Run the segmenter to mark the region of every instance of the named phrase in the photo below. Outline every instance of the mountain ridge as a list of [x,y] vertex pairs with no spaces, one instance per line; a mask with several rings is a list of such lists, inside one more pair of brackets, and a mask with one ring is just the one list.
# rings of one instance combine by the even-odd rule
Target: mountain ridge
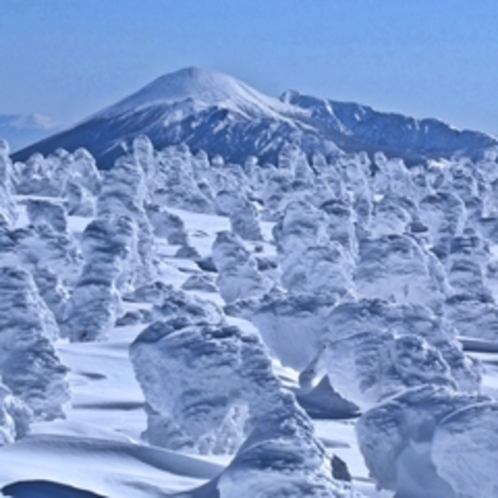
[[487,148],[498,145],[498,140],[484,133],[456,129],[436,119],[419,120],[396,113],[385,113],[363,105],[318,98],[293,91],[284,92],[279,99],[264,94],[237,79],[219,72],[193,67],[189,67],[160,77],[129,96],[83,120],[73,127],[31,145],[13,155],[14,160],[24,161],[35,152],[49,154],[59,147],[71,150],[84,146],[94,155],[103,170],[111,167],[115,159],[124,152],[125,144],[139,134],[147,134],[156,148],[185,143],[194,150],[203,149],[210,155],[220,154],[230,161],[243,162],[247,156],[258,156],[261,160],[276,163],[281,146],[290,142],[299,144],[306,153],[319,152],[323,154],[364,151],[368,153],[383,152],[389,156],[400,157],[410,163],[451,156],[458,153],[475,156]]
[[57,129],[57,123],[50,117],[37,113],[30,113],[28,114],[0,114],[0,136],[8,141],[13,150],[19,150],[27,146],[31,143],[36,142],[46,137],[52,133]]

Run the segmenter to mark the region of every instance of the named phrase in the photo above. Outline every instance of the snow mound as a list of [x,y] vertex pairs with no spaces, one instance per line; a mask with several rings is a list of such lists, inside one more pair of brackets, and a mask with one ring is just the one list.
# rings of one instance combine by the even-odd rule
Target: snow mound
[[3,496],[7,496],[15,498],[104,498],[104,496],[70,486],[54,482],[43,480],[33,480],[31,481],[19,481],[2,488],[2,492]]
[[[92,434],[73,436],[55,434],[33,434],[25,437],[13,444],[0,448],[2,463],[0,470],[0,480],[4,486],[12,483],[14,491],[19,486],[23,490],[30,487],[26,480],[42,482],[53,492],[75,490],[89,490],[97,496],[114,497],[145,498],[176,495],[175,491],[190,488],[218,475],[223,468],[221,465],[192,456],[121,440],[117,441],[99,438]],[[34,491],[45,491],[46,487],[36,485]],[[47,481],[54,485],[49,487]]]

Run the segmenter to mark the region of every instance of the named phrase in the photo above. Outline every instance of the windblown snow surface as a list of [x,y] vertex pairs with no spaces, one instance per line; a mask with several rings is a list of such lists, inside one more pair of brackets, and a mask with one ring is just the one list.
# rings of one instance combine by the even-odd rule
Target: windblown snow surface
[[[57,150],[45,156],[36,153],[23,162],[11,162],[7,142],[0,141],[0,488],[5,497],[215,498],[498,498],[498,207],[498,150],[486,142],[479,154],[425,160],[415,165],[378,153],[336,150],[328,155],[283,139],[274,165],[252,155],[239,164],[183,144],[157,149],[145,135],[138,135],[110,170],[103,171],[88,150]],[[188,70],[163,78],[103,113],[108,117],[159,103],[164,109],[186,101],[195,115],[214,103],[251,119],[305,116],[317,103],[293,92],[273,101],[234,79],[198,70]]]

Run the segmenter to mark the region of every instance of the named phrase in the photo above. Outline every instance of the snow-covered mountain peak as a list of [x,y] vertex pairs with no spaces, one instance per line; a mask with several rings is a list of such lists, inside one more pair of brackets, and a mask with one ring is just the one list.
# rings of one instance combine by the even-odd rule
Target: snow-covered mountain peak
[[177,104],[183,102],[194,103],[197,108],[220,106],[234,111],[274,115],[279,112],[289,111],[289,106],[276,99],[263,94],[238,79],[216,71],[195,67],[189,67],[161,76],[137,92],[107,109],[107,113],[113,114],[127,110],[135,110],[150,106]]
[[14,161],[25,161],[36,151],[46,155],[60,147],[71,151],[84,146],[96,159],[100,169],[109,169],[123,152],[122,144],[129,144],[137,135],[147,135],[155,147],[160,149],[172,145],[186,144],[195,151],[202,149],[210,156],[220,155],[229,162],[242,163],[250,156],[257,157],[261,163],[276,163],[281,149],[288,143],[298,144],[306,154],[319,153],[326,156],[341,150],[348,153],[365,152],[371,156],[380,151],[388,157],[398,157],[410,164],[418,164],[429,160],[465,155],[476,158],[498,143],[496,139],[483,133],[455,129],[435,119],[417,119],[398,114],[378,111],[368,106],[316,97],[289,90],[279,98],[268,96],[235,78],[216,71],[194,67],[190,67],[160,77],[131,95],[62,132],[29,146],[13,155]]
[[0,136],[8,141],[12,150],[16,150],[33,142],[44,138],[57,130],[58,124],[55,120],[48,116],[36,113],[28,114],[0,114]]
[[55,128],[56,124],[55,120],[51,117],[36,113],[32,113],[16,116],[12,116],[11,124],[15,128],[20,129],[27,128],[41,130],[52,130]]

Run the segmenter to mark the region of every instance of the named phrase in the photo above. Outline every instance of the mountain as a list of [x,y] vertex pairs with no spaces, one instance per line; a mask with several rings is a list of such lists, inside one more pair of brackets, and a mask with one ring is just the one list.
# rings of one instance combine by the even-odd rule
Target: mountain
[[59,147],[71,150],[84,146],[96,157],[101,168],[109,168],[129,141],[138,134],[147,134],[157,149],[173,144],[186,143],[193,150],[203,149],[211,155],[220,154],[228,160],[242,162],[250,155],[255,155],[266,161],[275,162],[279,149],[287,142],[297,143],[307,152],[319,151],[327,155],[338,150],[375,152],[382,151],[389,156],[401,157],[408,162],[418,162],[431,158],[448,157],[457,153],[476,155],[486,148],[498,145],[496,138],[478,132],[457,130],[435,119],[418,120],[398,114],[378,112],[369,107],[353,103],[344,103],[303,95],[294,91],[286,91],[280,99],[265,95],[233,77],[213,71],[196,68],[187,68],[159,78],[132,95],[84,120],[75,126],[38,142],[14,154],[13,159],[23,161],[36,151],[47,155]]
[[0,114],[0,137],[6,139],[9,143],[12,150],[15,151],[27,146],[29,144],[43,139],[54,133],[56,126],[52,118],[34,113],[32,114],[19,115],[15,114]]

